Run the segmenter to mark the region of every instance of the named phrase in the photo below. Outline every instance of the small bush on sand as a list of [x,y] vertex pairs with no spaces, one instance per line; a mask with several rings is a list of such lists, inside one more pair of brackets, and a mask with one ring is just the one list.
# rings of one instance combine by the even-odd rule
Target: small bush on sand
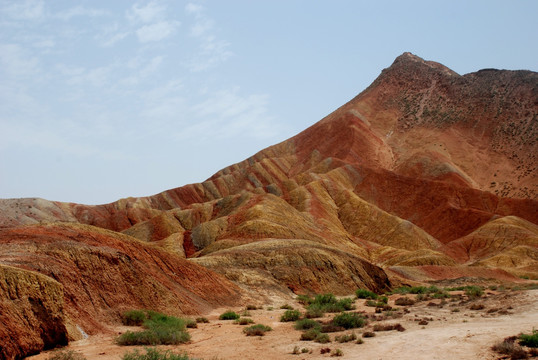
[[340,312],[353,309],[353,299],[349,298],[346,298],[339,300],[331,293],[325,294],[319,294],[312,300],[306,310],[316,309],[326,312]]
[[205,317],[198,317],[197,319],[196,317],[196,322],[199,323],[209,323],[209,320]]
[[474,286],[469,286],[465,287],[465,293],[468,297],[473,298],[477,298],[482,296],[483,294],[483,290],[481,287],[472,285]]
[[249,304],[246,306],[246,310],[256,310],[259,308],[255,305]]
[[305,317],[310,319],[315,318],[323,317],[325,313],[321,305],[315,304],[309,306],[305,313]]
[[526,359],[528,356],[527,352],[520,346],[515,343],[514,337],[509,337],[503,341],[496,344],[491,349],[501,354],[510,356],[510,359],[514,360],[521,359]]
[[235,319],[235,324],[236,323],[240,325],[248,325],[254,323],[253,319],[249,318],[241,318],[236,320]]
[[292,306],[288,304],[283,304],[285,305],[281,305],[280,308],[281,309],[293,310],[293,307]]
[[338,357],[343,356],[343,351],[340,349],[335,349],[331,354],[332,357]]
[[402,306],[408,306],[416,304],[414,303],[416,302],[412,299],[407,297],[402,297],[395,300],[395,305]]
[[196,328],[198,327],[197,322],[193,319],[187,319],[185,320],[186,324],[186,327],[189,328]]
[[346,313],[342,313],[337,315],[333,318],[332,323],[337,326],[340,326],[346,329],[357,328],[361,328],[366,324],[366,320],[361,316],[355,313]]
[[128,331],[117,338],[116,341],[119,345],[169,345],[184,343],[190,340],[190,336],[185,330],[186,323],[185,320],[155,312],[148,312],[147,314],[148,318],[142,324],[145,329],[144,331],[134,332]]
[[538,348],[538,330],[533,330],[533,334],[521,334],[519,337],[519,342],[521,345],[526,346],[532,348]]
[[363,333],[362,336],[364,338],[375,337],[376,335],[375,333],[370,331],[367,331]]
[[86,358],[81,354],[72,350],[55,350],[48,359],[51,360],[86,360]]
[[294,326],[295,330],[305,330],[317,328],[318,330],[321,326],[321,324],[317,321],[305,318],[306,319],[297,320]]
[[168,350],[166,351],[162,351],[155,348],[145,348],[146,353],[142,354],[137,350],[127,353],[123,355],[122,360],[189,360],[187,355],[174,354]]
[[264,336],[267,331],[271,331],[272,329],[271,327],[261,324],[257,324],[252,326],[251,326],[244,329],[243,332],[248,336]]
[[315,342],[323,344],[331,342],[329,335],[324,333],[319,333],[317,337],[314,340]]
[[296,299],[298,302],[306,306],[310,305],[314,300],[314,299],[307,295],[298,295]]
[[223,313],[219,316],[219,320],[236,320],[240,318],[240,315],[233,311],[227,310],[229,311],[227,311]]
[[316,339],[316,338],[320,333],[321,332],[317,329],[309,329],[301,334],[300,340],[305,341],[312,341]]
[[378,324],[374,325],[373,330],[376,331],[387,331],[396,330],[400,332],[402,332],[406,330],[401,324],[397,323],[398,324]]
[[141,326],[142,324],[146,319],[146,314],[144,311],[140,310],[129,310],[131,311],[127,311],[122,314],[122,324],[128,326]]
[[357,340],[357,337],[355,333],[353,332],[350,334],[345,334],[340,336],[336,336],[334,340],[340,343],[344,343]]
[[359,289],[355,291],[357,298],[362,299],[370,299],[374,300],[378,298],[378,295],[369,290],[365,289]]
[[301,316],[301,313],[297,310],[286,310],[279,320],[282,322],[287,322],[294,321],[298,320]]

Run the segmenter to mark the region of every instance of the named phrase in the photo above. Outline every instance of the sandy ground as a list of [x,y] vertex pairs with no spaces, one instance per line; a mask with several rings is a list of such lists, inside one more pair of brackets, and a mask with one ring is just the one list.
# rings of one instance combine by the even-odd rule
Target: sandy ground
[[[370,331],[375,323],[400,323],[407,330],[403,332],[391,331],[377,332],[374,338],[364,338],[364,344],[334,342],[334,336],[352,332],[330,333],[332,343],[320,344],[308,341],[299,341],[301,332],[293,329],[293,323],[283,323],[278,320],[284,311],[279,308],[284,302],[265,305],[263,310],[249,311],[254,322],[271,326],[274,329],[262,337],[247,337],[242,332],[244,327],[229,321],[218,321],[218,315],[228,309],[217,309],[206,315],[210,322],[206,324],[199,324],[198,329],[188,329],[192,337],[191,343],[177,346],[160,346],[160,348],[187,354],[193,358],[230,360],[265,359],[320,359],[330,357],[330,353],[320,354],[321,348],[340,349],[343,353],[342,359],[399,359],[403,360],[440,359],[499,359],[490,349],[493,344],[509,336],[516,335],[522,332],[530,333],[534,328],[538,328],[538,289],[528,291],[510,291],[494,294],[490,292],[485,298],[466,303],[450,300],[442,307],[436,306],[441,300],[425,301],[409,307],[409,313],[395,319],[387,319],[380,322],[371,321],[367,328],[353,330],[359,337],[365,331]],[[113,360],[121,359],[123,354],[138,347],[122,347],[115,345],[113,336],[97,335],[87,339],[71,343],[67,348],[81,353],[88,359]],[[372,313],[374,309],[363,305],[364,300],[357,300],[357,310]],[[306,348],[312,352],[297,355],[291,354],[296,345],[299,349]],[[34,360],[48,359],[50,351],[28,358]],[[470,310],[471,304],[483,304],[485,308],[481,310]],[[117,331],[120,333],[133,328],[118,326]],[[419,325],[418,319],[428,319],[428,325]],[[389,305],[399,296],[391,296]],[[289,303],[293,306],[302,309],[301,305]],[[267,310],[270,305],[275,310]],[[231,309],[240,312],[244,309]],[[459,311],[453,312],[456,307]]]

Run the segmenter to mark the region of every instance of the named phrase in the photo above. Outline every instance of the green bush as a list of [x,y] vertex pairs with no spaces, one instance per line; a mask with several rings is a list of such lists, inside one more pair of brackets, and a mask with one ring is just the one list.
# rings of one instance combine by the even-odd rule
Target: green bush
[[483,290],[481,287],[472,285],[474,286],[467,286],[465,289],[465,294],[471,298],[477,298],[482,296],[483,294]]
[[295,329],[298,330],[319,329],[321,326],[317,321],[306,318],[305,319],[297,320],[294,326]]
[[205,317],[198,317],[197,319],[196,317],[196,322],[199,323],[209,323],[209,320]]
[[310,319],[315,318],[323,317],[325,313],[325,312],[322,306],[318,304],[311,304],[307,309],[305,313],[305,317]]
[[352,334],[345,334],[340,336],[336,336],[334,340],[340,343],[344,343],[357,340],[357,337],[355,333],[350,333]]
[[298,295],[296,299],[298,302],[306,306],[310,305],[314,300],[314,299],[307,295]]
[[533,334],[521,334],[519,338],[519,342],[521,345],[533,348],[537,348],[538,346],[538,330],[533,330]]
[[315,296],[313,303],[322,304],[320,305],[327,304],[332,304],[337,302],[337,301],[336,297],[332,294],[330,293],[326,293],[328,294],[320,294]]
[[293,307],[292,306],[288,304],[283,304],[285,305],[281,305],[280,308],[281,309],[293,310]]
[[282,316],[281,315],[280,321],[283,322],[295,321],[299,319],[301,317],[301,313],[297,310],[286,310]]
[[122,324],[128,326],[140,326],[146,319],[146,314],[144,311],[140,310],[129,310],[131,311],[127,311],[122,314]]
[[55,350],[48,359],[51,360],[86,360],[86,358],[81,354],[72,350]]
[[374,300],[377,299],[378,295],[366,289],[358,289],[357,291],[356,289],[356,294],[357,298],[362,299],[370,299]]
[[193,319],[186,319],[185,322],[186,327],[189,328],[196,328],[198,327],[197,323],[198,322]]
[[334,313],[353,309],[353,302],[354,300],[350,298],[346,298],[339,300],[331,293],[325,294],[318,294],[315,298],[310,300],[307,309],[311,316],[306,315],[311,318],[323,316],[323,313],[328,312]]
[[147,313],[147,318],[142,325],[146,330],[137,332],[128,331],[117,338],[116,341],[119,345],[168,345],[179,344],[187,342],[190,340],[190,336],[185,330],[186,323],[185,320],[151,311]]
[[313,340],[316,342],[324,344],[327,343],[331,342],[329,335],[324,333],[319,333],[317,337]]
[[161,351],[155,348],[145,348],[146,353],[142,354],[137,350],[127,353],[123,355],[122,360],[189,360],[188,355],[182,355],[171,353],[169,350],[165,351]]
[[333,318],[332,323],[336,326],[342,327],[346,329],[357,328],[361,328],[366,324],[366,320],[361,316],[355,313],[342,313],[337,315]]
[[253,319],[249,318],[241,318],[236,320],[235,319],[235,323],[239,324],[240,325],[246,325],[254,323]]
[[236,320],[240,318],[240,315],[232,311],[227,311],[223,313],[219,316],[220,321],[221,320]]
[[261,336],[265,335],[265,332],[273,330],[272,329],[272,328],[268,326],[261,324],[257,324],[252,326],[251,326],[244,329],[243,332],[248,336]]
[[314,329],[310,329],[302,333],[301,336],[300,340],[305,341],[311,341],[316,339],[316,338],[320,333],[321,332],[317,329],[313,328]]

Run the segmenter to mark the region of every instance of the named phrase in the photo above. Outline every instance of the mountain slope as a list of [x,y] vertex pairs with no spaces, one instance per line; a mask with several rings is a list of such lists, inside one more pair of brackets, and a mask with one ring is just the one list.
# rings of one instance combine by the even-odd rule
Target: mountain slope
[[[183,186],[148,197],[123,199],[109,204],[92,206],[35,199],[0,200],[0,264],[42,274],[63,285],[66,325],[78,319],[82,305],[92,304],[81,320],[86,328],[98,330],[106,324],[103,312],[120,309],[109,304],[120,293],[125,306],[147,306],[149,300],[138,295],[148,289],[161,288],[155,301],[165,310],[170,303],[181,312],[195,312],[219,304],[240,301],[242,295],[255,296],[329,291],[343,295],[359,285],[380,292],[401,281],[422,281],[461,277],[484,277],[517,281],[516,275],[538,278],[538,245],[536,238],[538,219],[538,74],[529,71],[483,70],[461,76],[443,65],[406,53],[398,57],[366,90],[325,118],[290,139],[262,150],[246,160],[220,170],[205,182]],[[110,274],[111,280],[126,285],[118,294],[107,293],[95,275]],[[127,285],[134,279],[141,293],[131,293]],[[70,274],[81,273],[77,281]]]

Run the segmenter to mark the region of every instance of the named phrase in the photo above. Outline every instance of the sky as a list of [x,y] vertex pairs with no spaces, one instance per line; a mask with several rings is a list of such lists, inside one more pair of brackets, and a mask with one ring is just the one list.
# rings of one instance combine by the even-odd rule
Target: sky
[[190,183],[202,182],[221,169],[250,157],[264,148],[288,139],[321,119],[360,93],[403,52],[409,51],[425,59],[440,62],[462,75],[485,68],[538,70],[538,0],[441,1],[282,0],[260,1],[251,0],[201,1],[159,0],[130,1],[122,0],[0,0],[0,198],[38,197],[50,200],[91,204],[101,204],[132,196],[146,196]]

